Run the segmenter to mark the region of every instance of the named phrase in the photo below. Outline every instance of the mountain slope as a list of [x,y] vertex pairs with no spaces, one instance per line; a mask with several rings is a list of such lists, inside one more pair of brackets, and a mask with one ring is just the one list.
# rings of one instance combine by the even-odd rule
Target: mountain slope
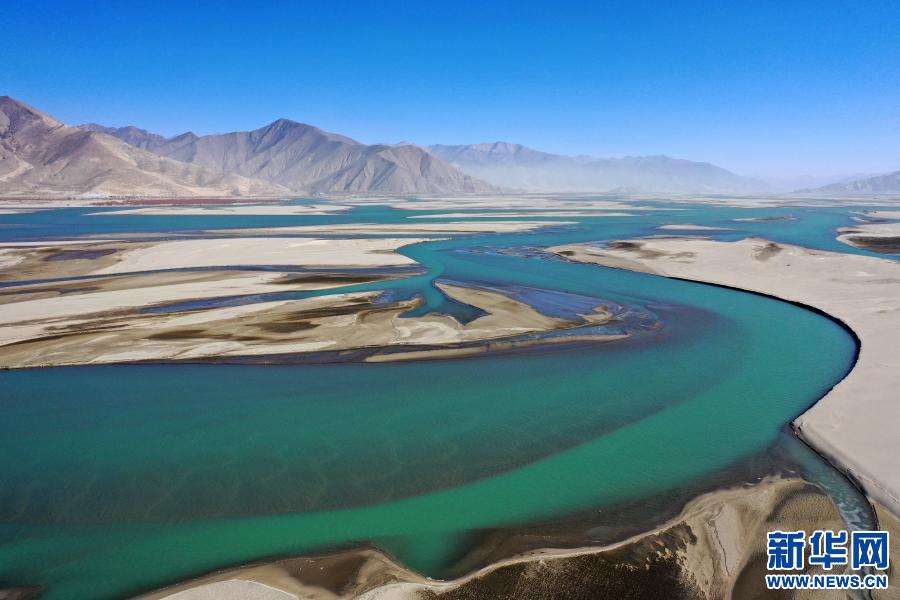
[[531,191],[552,192],[607,191],[617,189],[630,189],[649,192],[711,193],[721,192],[750,193],[766,191],[767,187],[763,182],[740,176],[711,164],[659,156],[632,157],[605,159],[557,155],[534,150],[518,144],[497,142],[471,145],[436,145],[427,147],[429,151],[471,175],[485,180],[495,185]]
[[809,190],[800,190],[806,192],[810,192],[830,194],[864,194],[887,193],[895,194],[900,193],[900,171],[887,174],[841,183],[833,184]]
[[162,136],[134,126],[117,127],[108,127],[92,123],[75,126],[84,131],[92,131],[107,134],[122,140],[131,145],[146,150],[150,150],[165,143],[167,139]]
[[297,191],[407,193],[457,193],[494,191],[493,187],[466,175],[450,165],[415,146],[365,145],[346,137],[324,131],[312,126],[285,119],[281,119],[256,130],[198,137],[192,134],[179,136],[152,150],[158,154],[223,173],[234,173],[277,183]]
[[234,175],[226,175],[159,156],[132,146],[107,134],[70,127],[32,107],[3,95],[0,99],[0,195],[14,196],[29,195],[162,195],[171,196],[214,195],[280,195],[288,191],[283,187]]

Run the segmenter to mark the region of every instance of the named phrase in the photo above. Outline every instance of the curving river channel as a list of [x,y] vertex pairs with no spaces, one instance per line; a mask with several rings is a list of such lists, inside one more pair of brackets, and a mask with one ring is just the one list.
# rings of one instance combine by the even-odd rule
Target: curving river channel
[[[374,542],[414,569],[436,576],[447,574],[480,532],[549,522],[666,494],[685,494],[717,476],[720,483],[784,442],[785,425],[819,398],[851,369],[856,349],[852,336],[828,318],[794,305],[748,293],[554,259],[539,249],[556,244],[652,234],[657,224],[675,221],[735,226],[733,209],[707,208],[670,213],[659,211],[623,219],[576,218],[577,224],[512,235],[472,235],[404,247],[426,271],[396,281],[328,290],[386,289],[393,297],[423,296],[421,312],[440,311],[471,319],[471,308],[446,299],[432,284],[438,279],[511,290],[545,313],[577,312],[600,302],[620,307],[632,338],[614,343],[548,347],[471,358],[414,362],[269,365],[130,365],[20,370],[0,373],[0,585],[44,585],[47,600],[120,597],[237,563]],[[371,206],[342,215],[300,219],[88,217],[82,209],[9,216],[3,236],[23,239],[96,233],[342,222],[401,222],[406,212]],[[774,239],[833,249],[830,229],[847,221],[847,210],[794,209],[796,223],[745,223],[720,237],[760,233]],[[807,474],[842,499],[847,515],[861,509],[845,482],[807,452]]]

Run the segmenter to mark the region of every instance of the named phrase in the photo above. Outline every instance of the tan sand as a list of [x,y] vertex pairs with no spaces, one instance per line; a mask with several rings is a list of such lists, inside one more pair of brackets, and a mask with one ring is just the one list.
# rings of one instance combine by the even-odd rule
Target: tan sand
[[0,242],[0,248],[22,248],[45,247],[67,246],[104,243],[117,241],[116,239],[84,238],[86,239],[64,240],[32,241],[4,241]]
[[[65,318],[82,317],[99,313],[116,313],[126,310],[182,301],[228,296],[331,288],[345,284],[339,280],[329,283],[304,283],[302,278],[294,279],[284,273],[272,272],[247,272],[200,271],[188,272],[157,273],[134,277],[91,280],[82,280],[62,286],[51,284],[11,288],[18,294],[2,297],[0,304],[7,306],[0,314],[0,345],[42,334],[48,322],[57,328]],[[17,328],[25,337],[8,338],[11,326],[19,324]],[[22,323],[43,323],[23,328]],[[91,290],[77,293],[79,286]]]
[[[21,367],[158,360],[190,360],[404,346],[415,352],[417,346],[447,346],[500,340],[524,334],[554,331],[607,321],[611,316],[601,307],[572,321],[547,317],[523,303],[495,291],[442,284],[441,289],[450,296],[489,313],[464,325],[449,316],[432,314],[417,318],[398,318],[416,304],[412,301],[373,304],[376,293],[337,295],[290,301],[273,301],[170,313],[144,313],[141,309],[191,300],[326,288],[399,276],[395,271],[386,274],[242,272],[232,268],[249,265],[283,265],[322,268],[414,266],[414,261],[394,252],[396,248],[432,238],[325,239],[301,237],[232,237],[223,239],[189,239],[148,241],[70,240],[15,244],[0,249],[1,279],[26,281],[46,279],[48,283],[29,283],[13,287],[0,300],[0,367]],[[509,224],[514,229],[533,226],[527,222]],[[617,337],[592,336],[591,341],[608,341]],[[454,354],[466,354],[474,351],[453,347]],[[397,355],[395,360],[409,360],[415,354]],[[474,222],[470,228],[481,231],[482,225]],[[448,224],[432,224],[444,230]]]
[[244,600],[298,600],[298,596],[269,585],[254,580],[236,579],[231,579],[217,582],[213,582],[203,587],[176,593],[167,597],[171,600],[223,600],[229,598]]
[[[218,239],[190,239],[141,241],[119,240],[72,240],[6,244],[0,243],[0,281],[24,281],[65,277],[126,273],[181,268],[233,267],[246,266],[287,266],[309,268],[408,266],[416,262],[394,251],[403,246],[435,239],[420,237],[356,239],[294,237],[230,237]],[[71,251],[100,252],[101,256],[90,258],[72,258],[65,255]]]
[[[206,600],[210,590],[221,591],[220,600],[237,600],[244,597],[230,594],[221,582],[255,581],[305,600],[490,600],[498,598],[600,598],[680,596],[715,598],[750,598],[764,586],[766,532],[773,529],[843,529],[836,507],[824,493],[799,479],[767,479],[755,485],[712,492],[690,502],[676,518],[650,531],[604,547],[536,550],[496,561],[455,580],[435,581],[416,574],[375,549],[362,549],[315,557],[287,559],[268,564],[230,569],[138,597],[142,600]],[[822,594],[797,598],[843,599],[842,594]],[[282,595],[260,597],[282,600]]]
[[[141,313],[136,311],[145,287],[68,294],[58,297],[37,297],[4,306],[5,321],[0,326],[0,366],[12,368],[56,365],[91,364],[151,360],[183,360],[216,359],[357,349],[452,345],[499,340],[523,334],[563,330],[589,323],[600,324],[612,316],[601,307],[576,322],[544,316],[529,306],[497,292],[442,284],[443,291],[454,298],[490,313],[464,325],[449,316],[432,314],[417,318],[400,318],[400,314],[414,308],[416,301],[373,304],[378,292],[327,295],[299,300],[272,301],[176,313]],[[266,291],[272,285],[292,289],[276,280],[234,281],[238,274],[218,281],[189,282],[149,288],[148,299],[203,295],[203,286],[219,287],[256,285]],[[598,343],[619,338],[591,338]],[[25,291],[39,296],[42,288]],[[395,360],[409,360],[408,356],[398,355]]]
[[28,214],[38,212],[43,209],[35,208],[0,208],[0,215],[19,214]]
[[203,235],[296,235],[333,235],[337,234],[350,235],[404,235],[417,234],[421,235],[444,234],[495,233],[507,233],[529,231],[539,228],[575,224],[570,221],[493,221],[487,222],[415,223],[380,224],[366,223],[342,224],[315,226],[289,226],[254,229],[226,230],[211,230],[202,232]]
[[[63,272],[60,276],[76,276],[86,274],[76,267],[71,271],[66,271],[61,264],[54,264],[45,262],[51,255],[74,245],[76,250],[85,249],[106,249],[101,245],[117,241],[108,239],[85,239],[83,240],[60,240],[45,242],[0,242],[0,281],[11,281],[46,278],[55,276],[51,274]],[[11,268],[17,266],[16,270]]]
[[414,261],[393,251],[403,246],[431,240],[424,238],[323,239],[307,238],[230,238],[226,239],[200,239],[163,241],[140,245],[123,253],[113,265],[97,270],[94,274],[107,274],[179,268],[215,267],[266,265],[281,265],[299,267],[370,267],[412,265]]
[[341,197],[340,202],[344,204],[359,205],[387,205],[398,209],[414,211],[421,210],[437,210],[457,212],[468,210],[488,210],[503,211],[522,210],[593,211],[597,210],[626,212],[633,211],[668,211],[681,209],[668,207],[664,208],[653,207],[620,200],[612,197],[608,199],[597,199],[596,195],[579,196],[568,194],[554,195],[441,196],[420,196],[412,199],[384,197]]
[[[374,235],[457,234],[486,233],[506,233],[530,231],[539,228],[575,224],[570,221],[490,221],[492,222],[408,223],[384,224],[362,223],[331,225],[285,226],[258,228],[222,229],[159,233],[124,233],[108,235],[109,241],[136,239],[151,240],[157,238],[165,238],[234,237],[284,236],[357,235],[365,236]],[[93,239],[90,234],[76,243],[89,243]]]
[[415,215],[408,218],[412,219],[482,218],[528,217],[626,217],[637,216],[631,213],[621,212],[598,211],[594,212],[582,211],[534,211],[504,212],[496,212],[492,213],[476,212],[462,212],[422,215]]
[[896,335],[900,328],[900,263],[892,260],[808,249],[755,238],[726,242],[682,238],[675,239],[631,240],[602,249],[583,245],[558,247],[553,250],[572,259],[629,269],[624,260],[652,269],[659,274],[731,286],[767,294],[815,307],[845,322],[860,338],[862,345],[858,362],[850,374],[807,412],[795,419],[794,426],[799,435],[860,483],[868,495],[884,505],[896,515],[900,515],[900,436],[896,433],[900,419],[900,402],[896,402],[896,390],[900,389],[900,354]]
[[267,216],[290,215],[323,215],[341,212],[348,210],[352,207],[332,204],[312,205],[282,205],[264,204],[256,205],[171,206],[156,206],[115,210],[92,213],[88,216],[163,215],[193,216],[224,215],[263,215]]
[[860,211],[858,214],[864,215],[870,217],[881,219],[885,219],[900,220],[900,210],[866,210],[864,211]]
[[[843,243],[853,246],[877,252],[890,253],[900,253],[900,220],[894,222],[884,223],[871,223],[861,222],[857,225],[837,229],[839,234],[837,239]],[[900,219],[900,211],[872,211],[868,216],[887,219]]]

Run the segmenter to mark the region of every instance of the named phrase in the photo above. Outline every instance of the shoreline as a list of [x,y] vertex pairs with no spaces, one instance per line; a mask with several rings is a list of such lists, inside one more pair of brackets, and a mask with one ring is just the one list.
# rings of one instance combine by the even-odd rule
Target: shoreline
[[[882,446],[875,452],[871,443],[888,443],[897,436],[885,431],[878,432],[866,416],[878,415],[882,430],[889,429],[888,424],[896,421],[889,415],[899,410],[890,404],[883,390],[891,388],[891,381],[900,377],[892,374],[891,365],[883,364],[890,351],[867,353],[876,339],[884,344],[884,334],[880,338],[873,331],[891,331],[891,317],[882,317],[879,323],[859,325],[866,319],[852,313],[857,306],[846,307],[851,298],[830,295],[822,301],[807,297],[818,295],[814,290],[779,290],[779,284],[784,288],[787,274],[763,273],[764,282],[748,280],[760,276],[759,265],[787,250],[795,263],[800,256],[812,257],[814,266],[829,257],[854,264],[845,270],[860,277],[872,275],[857,263],[874,267],[870,260],[880,264],[882,278],[892,283],[887,274],[900,266],[891,260],[815,250],[773,242],[760,238],[747,238],[738,242],[722,242],[686,237],[668,239],[638,239],[615,243],[603,248],[582,244],[553,247],[547,250],[567,259],[629,270],[632,263],[661,276],[757,294],[796,305],[827,318],[850,334],[856,346],[855,359],[849,371],[804,412],[789,423],[798,437],[862,489],[870,500],[875,500],[895,516],[900,515],[900,478],[889,462],[894,453]],[[726,265],[708,265],[729,248],[731,252]],[[875,314],[896,314],[898,307],[890,305],[890,295],[886,305]],[[865,409],[854,410],[862,396],[872,405]],[[865,285],[858,282],[844,282],[845,287]],[[798,278],[798,269],[791,271],[794,285]],[[871,465],[880,455],[881,461],[875,469]],[[868,306],[878,301],[862,298]],[[872,378],[888,380],[872,384]],[[754,252],[751,258],[746,257],[748,248]],[[841,272],[829,267],[828,273]],[[879,442],[868,442],[870,436]]]
[[[251,597],[263,600],[405,600],[437,598],[490,598],[499,591],[515,592],[518,597],[540,597],[548,589],[577,589],[610,594],[637,589],[646,595],[666,593],[668,597],[729,597],[745,586],[759,586],[765,568],[765,530],[771,527],[802,528],[817,526],[841,527],[839,514],[831,498],[804,479],[770,476],[754,484],[729,487],[707,492],[689,501],[675,517],[618,541],[596,546],[521,550],[450,580],[434,580],[416,573],[377,548],[366,546],[335,552],[263,561],[219,570],[133,597],[137,600],[204,600],[213,596],[220,600],[237,600]],[[760,581],[746,581],[758,575]],[[260,596],[248,596],[250,590]]]

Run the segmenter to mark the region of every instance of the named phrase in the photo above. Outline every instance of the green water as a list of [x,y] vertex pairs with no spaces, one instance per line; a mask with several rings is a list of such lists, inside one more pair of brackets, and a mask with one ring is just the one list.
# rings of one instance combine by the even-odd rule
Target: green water
[[407,247],[404,252],[425,266],[428,274],[386,284],[396,295],[424,294],[428,309],[444,310],[449,303],[431,284],[434,278],[561,291],[622,303],[657,318],[664,326],[630,341],[466,359],[393,364],[259,365],[145,365],[66,368],[0,372],[0,584],[46,586],[46,599],[117,598],[239,562],[373,541],[421,572],[440,576],[465,550],[470,532],[547,521],[682,488],[773,446],[785,424],[816,400],[848,370],[856,349],[847,333],[828,319],[786,303],[724,289],[560,261],[483,251],[592,239],[651,226],[644,215],[639,223],[607,225],[584,220],[577,226],[525,235],[468,237]]

